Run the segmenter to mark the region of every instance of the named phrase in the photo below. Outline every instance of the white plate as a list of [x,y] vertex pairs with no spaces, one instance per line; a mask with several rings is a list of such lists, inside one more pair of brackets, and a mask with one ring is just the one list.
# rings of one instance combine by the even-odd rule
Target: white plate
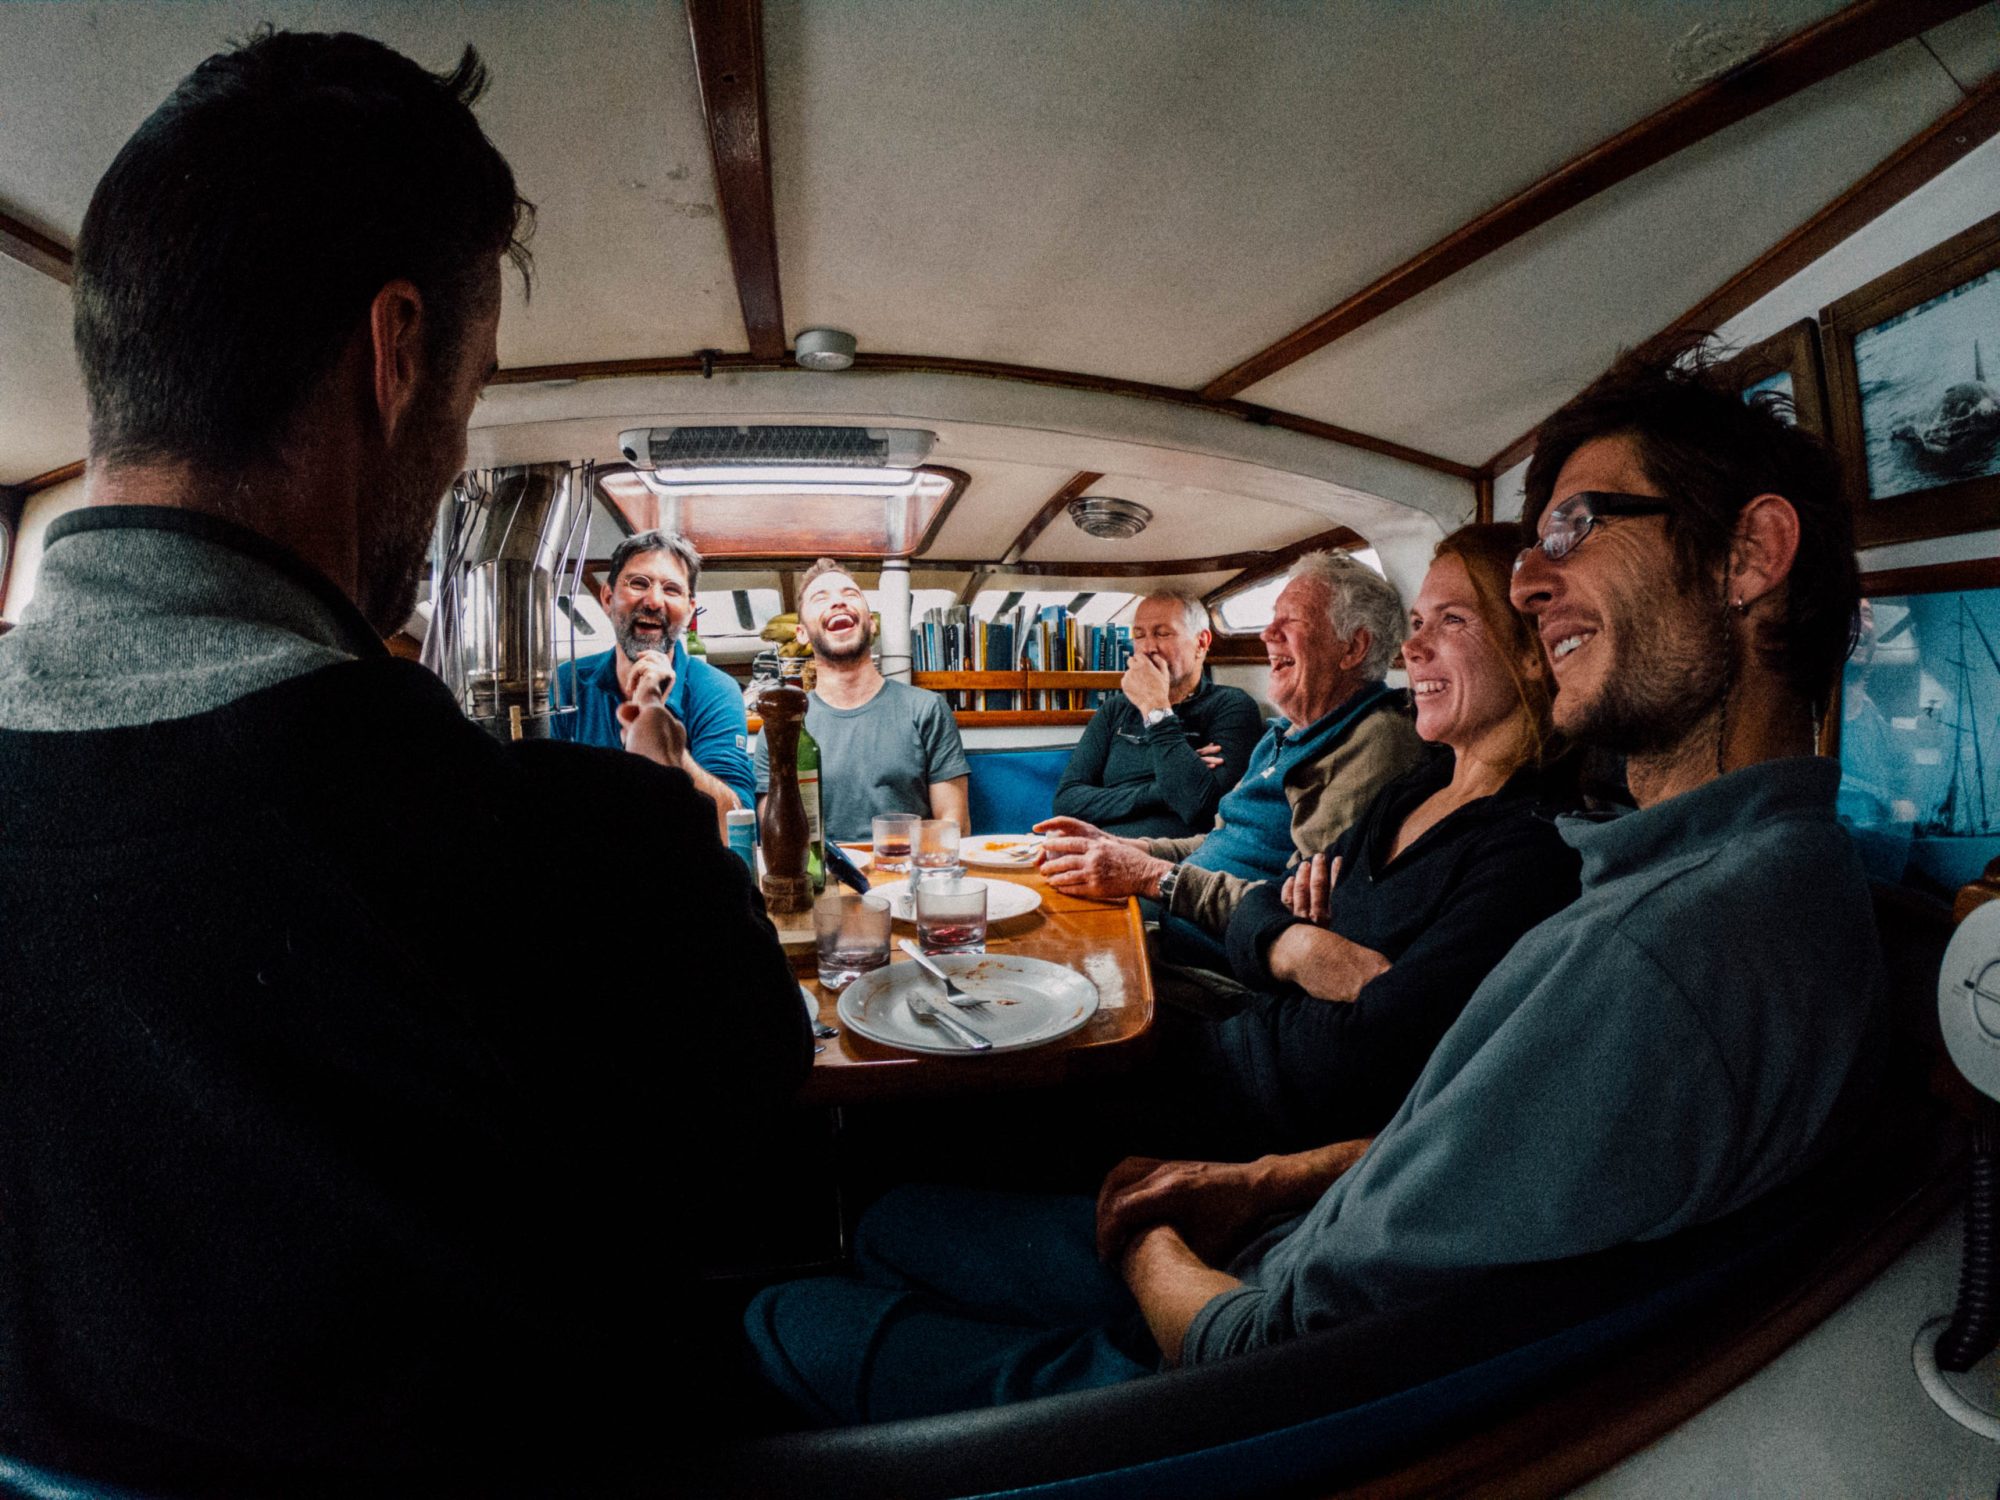
[[1043,842],[1042,836],[1030,834],[968,836],[962,839],[960,845],[960,857],[966,864],[981,867],[1019,870],[1032,869]]
[[[992,996],[990,1003],[956,1012],[963,1021],[990,1041],[994,1052],[1026,1049],[1062,1037],[1086,1024],[1100,1004],[1096,985],[1077,971],[1040,959],[1009,954],[940,955],[932,960],[969,994]],[[917,1019],[904,997],[912,986],[924,986],[924,993],[941,1003],[942,987],[913,962],[898,961],[863,976],[842,992],[837,1005],[841,1021],[859,1035],[901,1050],[944,1055],[970,1053],[941,1027]]]
[[858,870],[865,871],[870,868],[872,861],[872,854],[869,846],[842,843],[838,846],[843,850]]
[[[1040,893],[1034,888],[1001,881],[968,881],[968,884],[981,884],[987,888],[987,917],[989,924],[1006,921],[1035,911],[1043,903]],[[873,887],[870,894],[888,899],[895,920],[914,923],[915,919],[913,900],[907,879],[884,883]]]
[[801,994],[809,1021],[812,1025],[817,1025],[819,1016],[819,1005],[818,998],[801,982],[798,987]]

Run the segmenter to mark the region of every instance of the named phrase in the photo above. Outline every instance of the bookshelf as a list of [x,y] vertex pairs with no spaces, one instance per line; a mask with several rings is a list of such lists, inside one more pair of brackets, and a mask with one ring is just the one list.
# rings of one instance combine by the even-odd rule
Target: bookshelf
[[[1012,692],[1019,703],[1031,692],[1118,690],[1123,673],[1112,671],[1050,671],[1020,669],[992,671],[916,671],[909,678],[914,686],[944,693]],[[961,727],[1027,727],[1080,726],[1088,723],[1096,710],[1088,708],[993,709],[967,708],[954,710],[956,719]]]

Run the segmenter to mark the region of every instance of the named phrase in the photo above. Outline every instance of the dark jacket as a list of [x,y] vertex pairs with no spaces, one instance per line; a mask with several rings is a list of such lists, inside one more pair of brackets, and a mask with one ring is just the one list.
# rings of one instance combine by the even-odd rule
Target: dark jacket
[[631,1350],[685,1347],[674,1318],[710,1154],[748,1140],[785,1106],[811,1061],[799,992],[745,871],[717,842],[712,806],[683,776],[622,753],[546,742],[502,746],[468,723],[437,679],[416,664],[377,658],[316,670],[194,718],[88,733],[0,733],[0,1402],[0,1451],[53,1467],[177,1492],[490,1494],[550,1490],[536,1455],[595,1465],[639,1434],[655,1434],[668,1386],[632,1377]]
[[1387,956],[1392,966],[1350,1002],[1325,1002],[1279,984],[1265,966],[1270,944],[1297,919],[1283,908],[1276,887],[1259,887],[1239,905],[1226,935],[1230,961],[1239,979],[1262,992],[1245,1011],[1223,1022],[1201,1022],[1214,1079],[1267,1142],[1259,1150],[1294,1150],[1371,1134],[1387,1121],[1478,984],[1524,932],[1574,900],[1578,890],[1578,860],[1549,819],[1549,785],[1534,770],[1519,771],[1500,792],[1451,813],[1391,862],[1389,852],[1405,816],[1450,779],[1452,756],[1437,753],[1380,793],[1333,849],[1342,860],[1328,929]]
[[[1085,820],[1109,832],[1130,837],[1181,838],[1210,832],[1220,798],[1238,782],[1265,727],[1253,699],[1239,689],[1206,682],[1174,708],[1173,714],[1149,729],[1125,695],[1115,692],[1093,716],[1064,771],[1052,805],[1055,813]],[[1221,747],[1222,765],[1211,769],[1195,752],[1211,742]]]

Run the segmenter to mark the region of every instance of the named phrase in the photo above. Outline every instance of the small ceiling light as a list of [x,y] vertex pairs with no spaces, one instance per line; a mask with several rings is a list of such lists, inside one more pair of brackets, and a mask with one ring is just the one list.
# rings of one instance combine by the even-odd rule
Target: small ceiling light
[[826,328],[813,328],[800,331],[795,341],[794,358],[801,368],[816,371],[837,371],[849,369],[854,363],[857,344],[854,336],[841,330]]
[[1067,512],[1074,524],[1090,536],[1105,539],[1129,539],[1143,531],[1152,518],[1152,510],[1136,502],[1107,496],[1084,496],[1069,503]]

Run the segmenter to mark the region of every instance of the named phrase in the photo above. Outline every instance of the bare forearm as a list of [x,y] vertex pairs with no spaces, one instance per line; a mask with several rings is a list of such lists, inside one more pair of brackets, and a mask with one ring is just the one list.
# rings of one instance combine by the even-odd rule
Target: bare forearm
[[1364,986],[1390,967],[1381,954],[1324,929],[1302,923],[1286,928],[1268,949],[1267,966],[1274,979],[1295,985],[1322,1000],[1345,1002],[1354,1000]]
[[1364,1138],[1336,1143],[1306,1151],[1262,1157],[1250,1164],[1256,1184],[1255,1192],[1259,1206],[1272,1213],[1308,1207],[1359,1160],[1373,1138]]
[[928,796],[931,817],[939,819],[947,819],[957,823],[962,834],[970,833],[968,778],[961,777],[928,785]]
[[1122,1266],[1124,1277],[1168,1365],[1179,1365],[1186,1333],[1201,1309],[1216,1296],[1242,1285],[1240,1280],[1205,1263],[1187,1245],[1173,1228],[1160,1224],[1135,1239],[1126,1251]]

